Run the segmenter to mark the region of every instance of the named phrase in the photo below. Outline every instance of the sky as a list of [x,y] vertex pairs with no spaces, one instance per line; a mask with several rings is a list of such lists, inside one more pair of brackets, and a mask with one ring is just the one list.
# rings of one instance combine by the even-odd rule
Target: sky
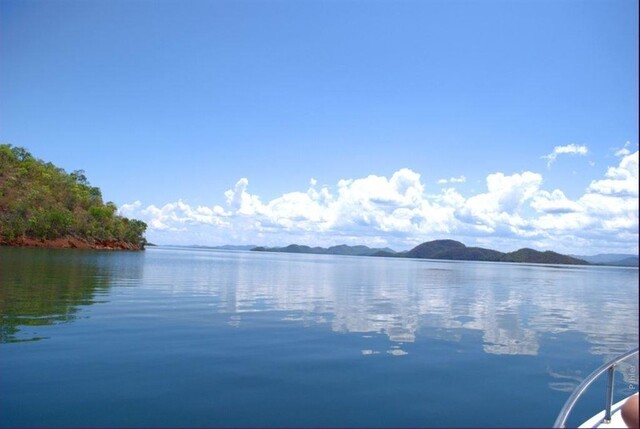
[[124,0],[67,1],[0,0],[0,142],[22,147],[69,172],[80,169],[124,215],[148,222],[147,239],[155,244],[250,244],[270,246],[359,244],[405,250],[425,241],[445,238],[504,251],[527,247],[573,254],[638,253],[638,2],[623,0],[448,1],[424,0],[240,0],[230,1]]

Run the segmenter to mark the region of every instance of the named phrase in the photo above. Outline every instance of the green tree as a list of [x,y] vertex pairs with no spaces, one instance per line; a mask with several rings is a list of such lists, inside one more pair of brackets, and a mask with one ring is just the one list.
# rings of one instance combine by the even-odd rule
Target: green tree
[[54,239],[62,237],[78,237],[89,241],[118,240],[137,246],[142,246],[146,243],[144,236],[147,226],[143,221],[131,220],[117,215],[117,206],[111,202],[103,203],[101,191],[98,187],[91,186],[83,170],[76,170],[69,174],[54,165],[35,158],[26,149],[4,144],[0,146],[0,243],[15,240],[19,238]]

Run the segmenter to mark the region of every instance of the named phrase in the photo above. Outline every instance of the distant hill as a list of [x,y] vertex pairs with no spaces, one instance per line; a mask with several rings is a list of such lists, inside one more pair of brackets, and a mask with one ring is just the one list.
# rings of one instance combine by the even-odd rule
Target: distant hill
[[615,263],[608,264],[611,265],[621,266],[638,267],[639,265],[639,257],[637,256],[633,256],[620,260]]
[[576,258],[583,259],[591,264],[604,265],[622,266],[639,267],[639,259],[638,255],[624,254],[598,254],[596,255],[590,256],[570,255]]
[[254,245],[232,245],[212,246],[198,245],[194,245],[192,246],[188,246],[191,247],[220,250],[251,250],[258,246]]
[[477,247],[467,247],[463,243],[452,240],[437,240],[423,243],[403,254],[406,257],[428,259],[461,260],[480,261],[509,262],[547,263],[554,264],[587,264],[586,261],[549,251],[542,252],[526,248],[515,251],[516,252],[505,253],[494,250]]
[[452,240],[434,240],[436,241],[426,242],[421,244],[406,252],[405,256],[413,258],[436,259],[441,257],[443,255],[452,252],[459,252],[467,247],[463,243]]
[[452,240],[437,240],[423,243],[410,250],[404,254],[405,257],[427,259],[461,260],[484,261],[500,261],[504,254],[494,250],[475,247],[466,247],[463,243]]
[[401,257],[425,259],[512,262],[584,265],[589,265],[584,260],[550,251],[542,252],[526,248],[509,253],[505,253],[494,250],[477,247],[468,247],[459,241],[448,240],[436,240],[423,243],[406,252],[396,252],[388,248],[380,249],[370,248],[366,246],[350,246],[344,245],[334,246],[327,249],[320,247],[312,247],[294,244],[284,247],[270,248],[258,247],[251,250],[255,251],[298,253],[346,255],[384,257]]
[[215,248],[219,249],[228,250],[250,250],[256,247],[256,245],[225,245],[221,246],[216,246]]
[[368,256],[383,257],[404,257],[406,254],[406,252],[398,252],[382,250],[379,250]]
[[272,248],[264,247],[256,247],[250,250],[257,251],[271,252],[294,253],[323,254],[338,255],[365,256],[371,256],[379,252],[385,252],[391,254],[395,254],[394,250],[387,248],[382,249],[378,248],[370,248],[364,245],[350,246],[344,244],[330,247],[329,248],[315,247],[311,247],[304,245],[291,244],[291,245],[284,247],[276,247]]
[[538,263],[559,264],[582,265],[588,265],[588,262],[581,259],[578,259],[567,255],[563,255],[552,251],[546,251],[542,252],[527,248],[523,248],[514,252],[506,253],[500,260],[504,262],[519,262]]

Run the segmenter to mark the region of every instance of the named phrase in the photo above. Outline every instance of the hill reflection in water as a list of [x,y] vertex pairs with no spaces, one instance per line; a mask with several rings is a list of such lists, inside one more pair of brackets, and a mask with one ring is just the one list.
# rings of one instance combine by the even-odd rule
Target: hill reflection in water
[[131,260],[132,253],[121,255],[92,251],[34,249],[26,248],[0,248],[0,343],[35,341],[47,338],[38,335],[34,327],[70,322],[80,317],[81,307],[108,301],[109,288],[116,279],[122,282],[123,278],[139,279],[141,265]]

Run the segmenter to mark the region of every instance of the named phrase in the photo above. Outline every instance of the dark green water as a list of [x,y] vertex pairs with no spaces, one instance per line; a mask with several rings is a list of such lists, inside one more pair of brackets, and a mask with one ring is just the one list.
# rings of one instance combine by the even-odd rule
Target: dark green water
[[[102,252],[0,248],[0,426],[58,427],[311,426],[387,427],[396,426],[550,426],[575,385],[598,365],[638,344],[638,269],[572,267],[218,251],[172,248],[151,248],[144,252]],[[573,425],[602,408],[604,385],[596,384],[577,409]],[[616,397],[626,396],[637,388],[637,364],[621,365],[616,382]]]

